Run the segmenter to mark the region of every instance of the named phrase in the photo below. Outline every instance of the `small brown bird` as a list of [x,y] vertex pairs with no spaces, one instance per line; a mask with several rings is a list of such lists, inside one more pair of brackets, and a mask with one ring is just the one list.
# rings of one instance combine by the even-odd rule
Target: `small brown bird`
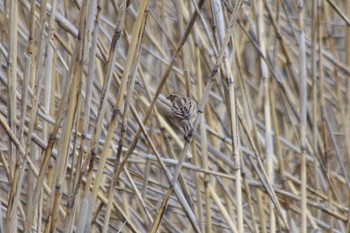
[[194,130],[193,127],[193,122],[196,116],[197,110],[197,104],[195,100],[191,98],[180,95],[182,94],[176,93],[172,93],[166,98],[171,102],[172,106],[171,110],[172,114],[172,117],[175,122],[179,122],[181,123],[184,130],[184,137],[186,141],[189,141],[189,139],[192,135]]

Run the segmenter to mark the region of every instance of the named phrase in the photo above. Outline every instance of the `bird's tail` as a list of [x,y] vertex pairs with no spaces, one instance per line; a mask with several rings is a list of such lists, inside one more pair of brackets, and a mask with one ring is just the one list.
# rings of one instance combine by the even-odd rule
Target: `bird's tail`
[[193,126],[191,121],[187,119],[188,120],[184,120],[183,122],[184,132],[185,133],[184,136],[185,139],[189,139],[193,134],[194,131]]

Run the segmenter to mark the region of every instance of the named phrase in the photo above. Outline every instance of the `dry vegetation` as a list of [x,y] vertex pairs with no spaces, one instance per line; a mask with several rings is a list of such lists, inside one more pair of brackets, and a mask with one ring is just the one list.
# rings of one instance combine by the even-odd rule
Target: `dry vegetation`
[[[283,1],[254,0],[247,1],[209,0],[176,1],[156,0],[0,0],[0,126],[1,217],[0,232],[264,232],[350,232],[350,80],[350,2],[337,0]],[[175,91],[196,99],[199,104],[194,136],[190,142],[184,141],[182,129],[167,117],[170,108],[165,96]]]

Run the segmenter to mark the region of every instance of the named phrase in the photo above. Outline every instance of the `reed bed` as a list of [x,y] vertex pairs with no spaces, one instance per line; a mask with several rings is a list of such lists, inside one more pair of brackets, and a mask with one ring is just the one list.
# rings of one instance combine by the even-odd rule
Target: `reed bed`
[[[2,0],[0,4],[0,134],[0,161],[1,185],[0,232],[280,232],[350,232],[350,33],[350,2],[334,0],[291,1],[195,0],[190,1],[92,0],[62,1],[52,0]],[[184,140],[182,128],[169,118],[170,104],[165,97],[174,91],[197,100],[198,110],[194,124],[195,130],[191,140]]]

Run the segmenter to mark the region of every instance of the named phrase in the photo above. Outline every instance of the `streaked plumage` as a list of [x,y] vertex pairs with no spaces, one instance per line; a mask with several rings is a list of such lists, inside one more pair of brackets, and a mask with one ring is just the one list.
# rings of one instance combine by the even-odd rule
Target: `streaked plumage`
[[181,94],[176,93],[172,93],[166,98],[172,103],[172,107],[171,109],[172,113],[172,117],[175,122],[180,122],[185,132],[184,137],[187,140],[192,136],[193,132],[193,122],[197,112],[197,105],[196,101],[191,98],[182,96]]

